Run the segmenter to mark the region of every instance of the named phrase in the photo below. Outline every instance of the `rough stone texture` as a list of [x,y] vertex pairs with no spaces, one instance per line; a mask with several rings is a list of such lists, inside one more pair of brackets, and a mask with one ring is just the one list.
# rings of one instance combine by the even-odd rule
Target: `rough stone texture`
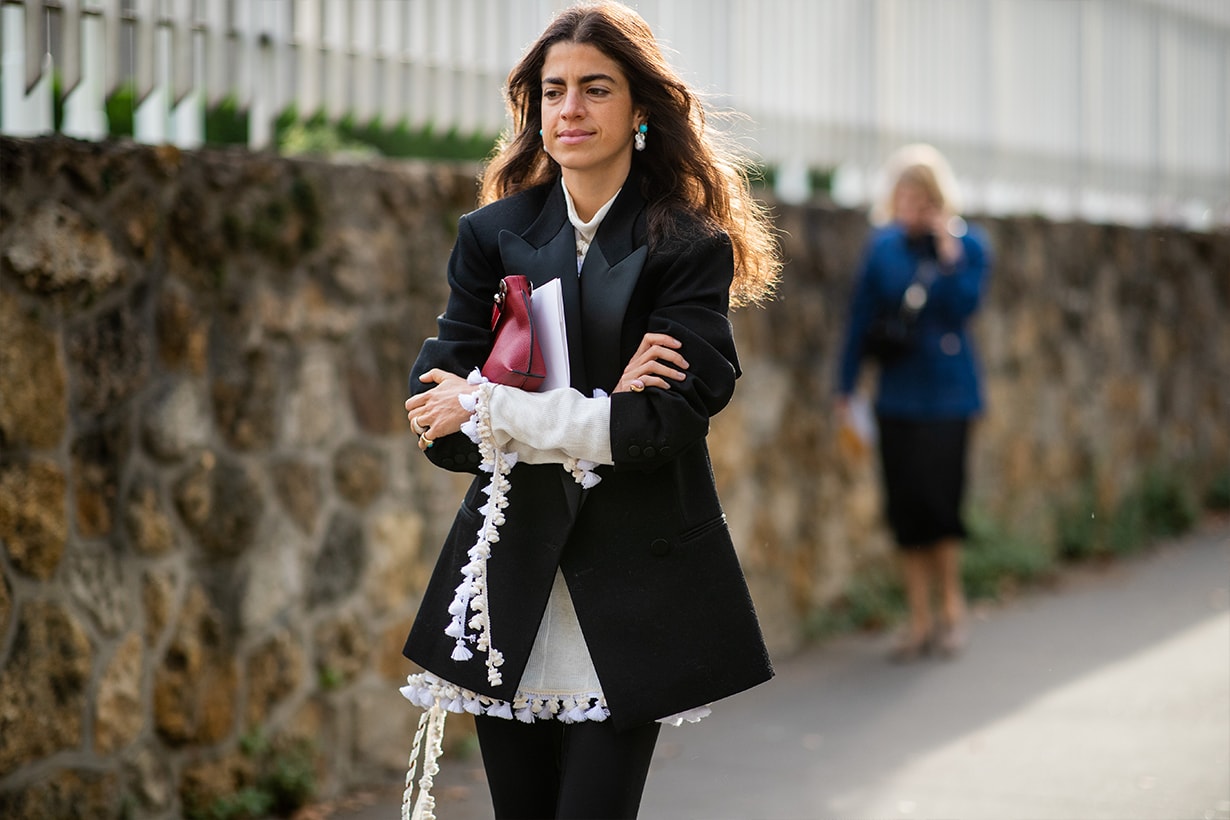
[[88,224],[81,214],[64,203],[45,202],[27,211],[19,221],[3,253],[3,259],[25,288],[33,293],[48,294],[80,286],[94,292],[104,291],[120,282],[125,276],[125,264],[105,233]]
[[82,742],[82,729],[93,650],[82,626],[60,605],[45,601],[27,601],[21,609],[14,642],[4,667],[0,671],[0,778],[25,762],[47,756],[57,751],[79,747]]
[[207,447],[210,439],[211,423],[208,399],[192,382],[185,380],[171,384],[164,394],[149,402],[143,427],[143,440],[148,451],[159,459],[172,460],[181,458],[195,449]]
[[372,525],[371,565],[368,571],[365,598],[378,616],[403,610],[418,599],[430,574],[430,566],[420,558],[423,547],[423,520],[421,514],[398,510],[377,515]]
[[308,544],[300,532],[288,522],[279,521],[272,533],[258,542],[250,552],[246,575],[253,594],[245,596],[240,603],[242,623],[246,631],[258,633],[270,625],[294,616],[296,604],[303,599],[306,582],[306,555],[308,551]]
[[116,635],[129,626],[132,618],[132,599],[125,577],[128,568],[110,544],[77,544],[65,560],[65,587],[81,610],[88,614],[101,632],[107,635]]
[[306,534],[312,534],[315,530],[323,495],[317,469],[310,464],[300,461],[288,460],[275,463],[271,468],[272,476],[278,499],[297,527]]
[[399,685],[403,685],[407,676],[423,670],[406,658],[402,652],[414,618],[396,619],[378,635],[379,644],[376,649],[375,667],[381,679]]
[[323,545],[314,565],[309,597],[313,605],[332,603],[355,591],[367,561],[367,550],[362,527],[358,520],[346,514],[339,513],[332,518],[324,538]]
[[87,433],[74,442],[72,449],[73,481],[77,527],[82,537],[91,538],[110,535],[117,519],[120,475],[131,446],[126,426],[115,423],[109,423],[102,428]]
[[184,522],[202,547],[219,556],[237,556],[250,546],[260,517],[263,501],[259,488],[239,461],[207,451],[175,484],[174,491],[176,506]]
[[306,685],[305,675],[307,671],[302,647],[293,634],[282,631],[254,650],[247,668],[247,704],[245,716],[245,726],[258,727],[265,723],[276,705],[291,697]]
[[422,339],[413,337],[409,323],[391,325],[382,323],[373,325],[365,335],[357,337],[351,348],[349,360],[345,368],[353,413],[361,429],[372,434],[385,435],[404,430],[406,426],[404,403],[408,393],[408,374]]
[[229,736],[234,729],[237,700],[237,671],[233,651],[224,632],[220,615],[211,605],[201,587],[192,587],[181,611],[174,636],[154,675],[154,721],[161,736],[172,744],[214,745]]
[[171,769],[169,760],[164,750],[151,744],[143,746],[130,754],[125,762],[125,780],[127,784],[127,791],[138,799],[141,805],[155,813],[163,812],[168,809],[176,793],[174,773]]
[[8,634],[8,630],[13,612],[13,599],[9,581],[4,573],[0,570],[0,641]]
[[161,295],[158,304],[155,328],[160,360],[170,369],[184,371],[196,377],[205,374],[207,363],[208,324],[202,315],[203,309],[194,302],[194,294],[181,285],[170,282]]
[[0,461],[0,539],[14,567],[40,580],[49,580],[58,566],[66,546],[67,530],[65,511],[66,482],[60,469],[53,464],[42,462],[3,465]]
[[[419,720],[415,710],[406,710],[404,697],[393,687],[373,688],[356,702],[355,709],[353,754],[363,767],[392,773],[404,770],[411,745],[408,740],[413,738]],[[455,715],[449,715],[449,724],[444,739],[451,741],[450,735],[462,721],[454,721]]]
[[205,817],[214,816],[213,807],[222,799],[254,781],[254,768],[251,760],[236,751],[219,758],[194,762],[187,766],[181,777],[179,795],[185,809],[190,815]]
[[362,508],[369,505],[382,494],[385,488],[386,461],[381,451],[371,446],[355,442],[351,442],[341,447],[334,457],[333,472],[336,489],[341,496],[356,506]]
[[[474,206],[474,169],[398,162],[341,166],[231,150],[182,151],[134,144],[0,137],[0,543],[6,555],[0,596],[0,790],[7,805],[57,817],[56,799],[92,812],[90,770],[119,774],[106,782],[135,820],[161,820],[185,808],[181,795],[225,796],[249,777],[240,748],[247,733],[308,739],[323,755],[318,781],[327,791],[369,780],[405,755],[396,686],[412,668],[399,651],[469,476],[434,469],[415,446],[402,410],[412,360],[448,297],[445,268],[458,216]],[[1151,468],[1173,470],[1199,483],[1230,462],[1230,235],[974,217],[992,237],[997,266],[974,331],[985,367],[989,411],[973,438],[971,507],[1012,532],[1052,546],[1057,509],[1077,496],[1108,510]],[[778,300],[732,315],[743,373],[731,405],[713,421],[709,442],[720,492],[772,653],[795,649],[807,618],[844,595],[855,573],[887,564],[893,551],[882,521],[875,459],[835,429],[831,395],[837,346],[868,222],[859,212],[778,205],[776,209],[787,265]],[[467,733],[453,717],[449,743]]]
[[171,521],[163,506],[157,481],[149,476],[141,476],[134,479],[129,489],[125,510],[125,519],[128,536],[133,547],[141,554],[147,556],[161,556],[171,551],[175,544],[175,535]]
[[[0,383],[5,387],[0,392],[0,451],[22,447],[53,449],[63,437],[67,422],[66,375],[57,340],[36,318],[23,310],[16,295],[0,292]],[[31,373],[37,373],[39,378],[31,378]]]
[[150,647],[157,645],[169,623],[177,587],[176,576],[169,570],[151,570],[142,578],[141,598],[145,619],[145,640]]
[[95,744],[99,754],[108,755],[123,750],[133,743],[144,726],[145,714],[142,708],[142,673],[144,665],[144,648],[141,635],[133,631],[123,640],[103,672],[95,702]]
[[267,353],[260,349],[237,349],[236,338],[243,339],[243,329],[219,323],[215,327],[210,346],[210,358],[215,375],[211,388],[215,422],[226,441],[237,450],[267,449],[273,442],[276,431],[277,415],[271,412],[277,389],[277,368]]
[[44,780],[36,781],[23,790],[10,792],[0,791],[0,816],[11,818],[70,820],[92,820],[122,817],[124,798],[117,774],[110,772],[80,771],[65,769],[54,773]]
[[142,326],[143,319],[140,304],[145,296],[142,288],[135,288],[128,302],[97,314],[78,326],[67,329],[67,350],[74,411],[89,417],[100,418],[114,412],[140,388],[148,377],[150,336]]
[[284,438],[290,445],[301,448],[314,448],[324,446],[338,438],[345,430],[348,415],[343,396],[344,390],[338,377],[336,365],[328,351],[319,345],[311,345],[305,350],[295,376],[295,386],[289,399]]
[[370,665],[369,653],[371,648],[366,628],[352,612],[336,620],[325,622],[316,631],[315,637],[317,670],[329,687],[341,686],[352,681]]

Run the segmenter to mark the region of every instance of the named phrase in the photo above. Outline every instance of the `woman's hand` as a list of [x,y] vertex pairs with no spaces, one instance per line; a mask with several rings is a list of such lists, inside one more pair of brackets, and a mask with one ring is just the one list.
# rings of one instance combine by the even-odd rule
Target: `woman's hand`
[[960,236],[953,233],[950,223],[954,219],[937,213],[932,219],[932,231],[935,237],[938,261],[945,267],[950,268],[959,262],[963,254],[964,249]]
[[459,400],[460,395],[473,392],[474,388],[464,378],[440,369],[433,369],[419,377],[422,383],[435,383],[435,387],[408,399],[404,404],[412,431],[419,436],[419,448],[425,450],[432,446],[435,439],[460,431],[462,424],[469,419],[469,414],[462,406]]
[[666,380],[682,381],[686,375],[683,371],[690,366],[679,351],[683,344],[669,334],[657,333],[646,333],[623,373],[613,392],[640,392],[649,386],[670,389],[670,383]]

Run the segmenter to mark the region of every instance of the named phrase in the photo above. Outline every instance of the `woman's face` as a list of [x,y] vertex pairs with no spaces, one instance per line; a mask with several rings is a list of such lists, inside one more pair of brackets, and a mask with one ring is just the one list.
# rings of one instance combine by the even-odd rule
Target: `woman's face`
[[543,66],[541,78],[541,99],[544,149],[561,165],[566,183],[588,177],[595,181],[613,180],[616,186],[622,184],[630,168],[633,134],[643,119],[640,112],[634,108],[630,86],[619,65],[593,45],[560,41],[549,48]]
[[901,182],[895,189],[893,196],[895,219],[909,235],[920,235],[930,232],[940,213],[939,205],[933,201],[924,187],[912,182]]

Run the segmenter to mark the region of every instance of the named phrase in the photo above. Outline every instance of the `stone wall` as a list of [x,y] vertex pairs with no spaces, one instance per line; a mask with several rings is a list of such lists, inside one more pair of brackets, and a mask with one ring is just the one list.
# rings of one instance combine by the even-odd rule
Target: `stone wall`
[[[409,669],[399,649],[465,481],[431,467],[415,448],[401,409],[408,367],[447,297],[443,272],[458,216],[473,206],[474,168],[402,164],[333,165],[231,151],[200,151],[51,139],[0,141],[0,813],[5,816],[174,817],[254,782],[261,745],[309,741],[320,789],[334,791],[403,766],[416,716],[395,690]],[[1230,463],[1230,238],[1025,220],[984,221],[998,252],[994,284],[979,326],[992,406],[976,440],[974,504],[1011,525],[1044,531],[1056,500],[1093,480],[1100,496],[1113,500],[1149,465],[1164,463],[1205,475]],[[731,408],[714,421],[711,439],[717,477],[772,648],[779,656],[798,646],[805,617],[838,596],[853,572],[888,555],[871,459],[852,458],[838,444],[829,402],[835,343],[866,223],[860,214],[815,208],[781,208],[781,226],[789,264],[778,301],[734,314],[745,374]]]

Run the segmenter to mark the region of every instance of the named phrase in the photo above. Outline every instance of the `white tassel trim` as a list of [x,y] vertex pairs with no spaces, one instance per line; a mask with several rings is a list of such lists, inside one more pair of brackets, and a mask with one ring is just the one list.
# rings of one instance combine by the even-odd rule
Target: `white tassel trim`
[[[600,691],[567,695],[556,695],[518,691],[512,703],[480,694],[440,679],[430,673],[418,673],[407,677],[407,685],[400,688],[401,694],[413,704],[427,710],[437,707],[458,714],[484,715],[529,723],[539,720],[557,719],[565,723],[594,722],[606,721],[610,714],[605,698]],[[708,705],[660,719],[660,723],[677,727],[685,723],[696,723],[712,713]]]
[[469,561],[462,569],[463,582],[455,589],[455,596],[448,608],[451,620],[444,633],[456,640],[451,656],[454,661],[464,662],[473,658],[475,651],[485,652],[488,682],[493,686],[502,685],[502,678],[499,669],[503,662],[503,655],[493,644],[487,593],[487,564],[493,544],[499,541],[498,527],[505,522],[504,511],[508,505],[506,495],[511,486],[506,477],[516,462],[515,454],[510,458],[500,451],[491,432],[488,403],[490,384],[476,368],[466,380],[477,390],[459,397],[462,407],[471,413],[471,418],[461,429],[478,445],[481,458],[480,469],[491,474],[491,480],[483,491],[490,499],[481,509],[483,521],[476,534],[477,540],[467,553]]
[[563,696],[518,692],[513,702],[492,698],[441,680],[430,673],[418,673],[407,677],[407,684],[399,689],[400,693],[415,705],[428,710],[436,706],[452,713],[484,714],[509,720],[516,719],[526,723],[556,717],[566,723],[606,720],[610,716],[605,700],[600,692],[583,693]]

